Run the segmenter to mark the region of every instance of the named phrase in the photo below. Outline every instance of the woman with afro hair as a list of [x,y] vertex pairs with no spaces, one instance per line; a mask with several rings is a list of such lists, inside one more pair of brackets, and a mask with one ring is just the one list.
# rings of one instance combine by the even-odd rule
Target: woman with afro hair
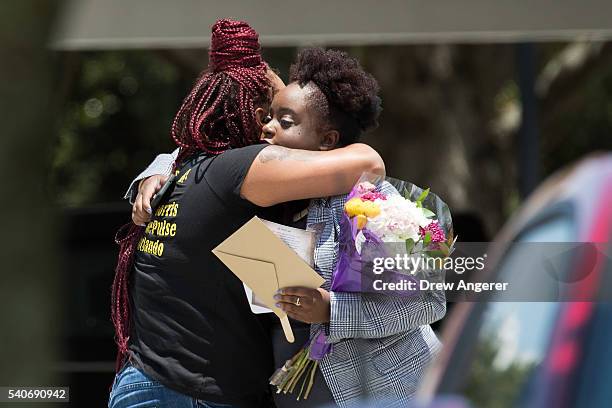
[[[445,310],[445,295],[435,292],[422,292],[417,300],[380,294],[336,292],[329,290],[338,250],[339,223],[346,200],[346,194],[285,204],[285,209],[292,209],[284,221],[292,226],[320,229],[315,250],[315,270],[326,280],[320,289],[283,288],[276,297],[279,305],[292,319],[296,341],[292,345],[286,342],[279,323],[272,328],[272,340],[276,366],[280,367],[297,352],[312,335],[322,328],[327,335],[327,341],[332,344],[332,351],[320,361],[313,388],[307,400],[296,401],[296,395],[275,394],[275,402],[278,407],[312,407],[331,402],[346,406],[365,399],[388,406],[401,405],[412,398],[423,371],[441,346],[429,324],[443,317]],[[378,85],[375,79],[363,69],[357,60],[340,51],[309,48],[301,51],[290,70],[290,83],[275,94],[267,116],[263,118],[262,138],[274,145],[313,151],[326,151],[350,145],[358,141],[362,134],[377,127],[381,108]],[[164,155],[160,155],[140,178],[164,173]],[[145,187],[139,195],[141,202],[148,202],[152,194]],[[134,216],[146,219],[148,214],[135,207]],[[284,153],[269,151],[272,157],[282,160]],[[158,185],[157,175],[143,182]]]

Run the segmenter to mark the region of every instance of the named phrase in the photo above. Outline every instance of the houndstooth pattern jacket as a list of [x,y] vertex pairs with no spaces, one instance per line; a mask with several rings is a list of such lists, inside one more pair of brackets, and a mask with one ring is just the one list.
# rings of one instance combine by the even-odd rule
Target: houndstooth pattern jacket
[[[443,291],[421,292],[418,299],[381,294],[338,292],[331,291],[330,295],[331,321],[324,325],[312,325],[311,330],[313,334],[320,329],[325,330],[328,335],[328,341],[333,344],[333,351],[321,360],[320,367],[324,378],[338,406],[349,407],[366,399],[370,405],[389,407],[406,405],[413,397],[418,383],[427,367],[439,350],[441,345],[429,324],[441,319],[447,310]],[[343,213],[346,196],[336,196],[327,198],[313,199],[309,207],[307,226],[318,231],[319,235],[314,255],[315,269],[325,280],[323,288],[329,291],[339,248],[340,218]],[[132,182],[125,198],[134,198],[135,181],[156,174],[170,174],[176,151],[171,155],[160,155]]]

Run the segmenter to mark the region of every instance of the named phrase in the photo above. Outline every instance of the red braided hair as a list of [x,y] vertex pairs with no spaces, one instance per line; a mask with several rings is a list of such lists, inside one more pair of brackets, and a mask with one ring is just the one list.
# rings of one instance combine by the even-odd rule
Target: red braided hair
[[270,83],[266,76],[267,66],[261,56],[257,33],[247,23],[231,20],[218,20],[212,28],[211,47],[209,53],[210,66],[203,72],[188,96],[186,97],[174,119],[171,130],[172,137],[181,150],[192,152],[196,150],[212,154],[218,154],[230,148],[246,146],[258,142],[261,131],[255,120],[255,110],[259,105],[270,100]]
[[144,228],[136,225],[132,221],[120,228],[115,237],[115,241],[119,246],[119,252],[111,294],[111,317],[115,330],[115,339],[118,348],[118,352],[116,362],[116,373],[120,370],[127,358],[130,326],[130,315],[129,294],[128,279],[134,260],[135,249],[144,232]]
[[[189,94],[184,100],[172,123],[171,136],[180,148],[180,153],[174,164],[174,169],[188,156],[198,151],[216,155],[228,149],[258,143],[261,131],[255,119],[255,111],[262,103],[269,103],[271,98],[270,83],[266,76],[268,68],[261,56],[257,32],[244,22],[224,19],[216,22],[212,28],[211,47],[209,51],[209,67],[202,73]],[[144,228],[131,223],[123,226],[117,233],[115,240],[120,247],[111,296],[111,317],[114,325],[118,354],[116,364],[117,372],[123,366],[128,354],[130,330],[129,277],[133,265],[136,246],[144,233]]]

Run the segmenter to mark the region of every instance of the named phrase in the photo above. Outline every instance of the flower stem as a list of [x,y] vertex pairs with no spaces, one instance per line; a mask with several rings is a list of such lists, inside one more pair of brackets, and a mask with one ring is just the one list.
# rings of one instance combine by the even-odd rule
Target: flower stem
[[[298,370],[290,382],[290,383],[289,390],[288,388],[289,393],[293,393],[295,387],[305,369],[309,362],[308,355],[306,352],[300,363]],[[287,391],[286,389],[285,394]]]
[[297,399],[299,401],[302,395],[305,386],[308,381],[308,377],[309,377],[308,373],[309,367],[313,362],[314,361],[309,359],[307,363],[306,364],[303,376],[303,379],[300,390],[298,394]]
[[303,350],[300,350],[291,360],[288,372],[277,387],[277,393],[282,392],[291,380],[295,374],[298,368],[300,362],[303,356]]
[[311,371],[309,383],[305,394],[304,399],[307,399],[310,394],[311,391],[314,383],[314,379],[316,372],[318,368],[319,361],[315,361],[313,367]]

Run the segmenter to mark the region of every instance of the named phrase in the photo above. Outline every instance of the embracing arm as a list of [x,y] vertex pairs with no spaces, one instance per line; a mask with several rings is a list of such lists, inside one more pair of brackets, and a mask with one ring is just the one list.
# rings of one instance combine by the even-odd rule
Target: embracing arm
[[267,147],[260,152],[251,166],[244,180],[241,190],[242,197],[260,206],[270,206],[278,203],[295,200],[336,195],[349,192],[364,171],[379,174],[384,174],[384,164],[379,154],[368,145],[358,143],[329,151],[309,151],[287,148],[275,145]]
[[425,325],[430,324],[444,317],[446,310],[445,296],[443,291],[429,291],[420,293],[418,297],[410,297],[392,296],[384,294],[371,294],[347,292],[330,292],[330,316],[328,341],[333,343],[348,338],[382,338],[413,329]]
[[149,221],[151,212],[150,203],[151,198],[159,191],[171,173],[173,164],[180,149],[176,149],[172,154],[161,154],[157,156],[151,164],[132,181],[124,197],[129,200],[130,204],[133,204],[132,211],[132,219],[135,224],[143,226]]
[[130,204],[134,204],[135,199],[138,193],[138,186],[141,181],[151,176],[158,175],[169,176],[171,172],[173,164],[178,154],[179,150],[178,148],[170,154],[160,154],[149,164],[147,168],[134,179],[129,186],[123,198],[129,200]]

